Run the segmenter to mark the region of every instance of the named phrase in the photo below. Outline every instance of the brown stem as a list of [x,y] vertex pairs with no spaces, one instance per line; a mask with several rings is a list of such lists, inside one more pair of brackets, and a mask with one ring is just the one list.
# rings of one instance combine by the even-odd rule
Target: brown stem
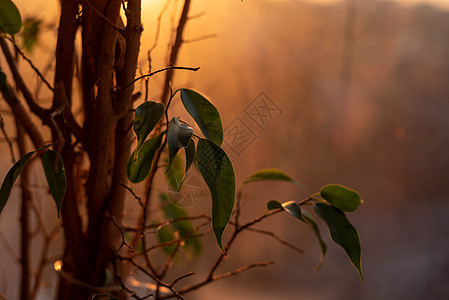
[[4,98],[10,107],[13,112],[14,116],[25,130],[29,136],[35,148],[38,148],[44,145],[44,141],[41,135],[36,126],[31,119],[30,115],[19,101],[16,95],[14,90],[9,87],[7,91],[3,90],[1,92]]
[[[190,8],[191,0],[185,0],[184,3],[182,12],[179,20],[174,43],[172,46],[168,63],[169,66],[173,66],[176,65],[178,55],[183,42],[183,34],[188,18],[188,13]],[[166,104],[168,100],[170,89],[170,85],[173,79],[173,74],[174,76],[173,70],[169,70],[166,74],[164,85],[163,92],[161,99],[162,99],[162,103]]]
[[43,122],[48,122],[47,118],[47,114],[46,110],[39,106],[35,101],[30,90],[28,88],[17,67],[16,62],[13,57],[11,52],[4,38],[0,36],[0,46],[8,63],[15,82],[22,93],[24,98],[32,112],[38,116]]
[[[30,169],[28,164],[21,173],[21,189],[22,193],[21,214],[20,218],[21,226],[21,257],[20,261],[21,265],[21,277],[20,300],[28,300],[30,295],[30,271],[31,265],[29,253],[30,230],[29,209],[30,200],[32,196],[30,191],[28,188],[30,173]],[[20,156],[26,155],[27,151],[25,144],[25,138],[24,131],[17,119],[15,119],[17,134],[17,140]]]

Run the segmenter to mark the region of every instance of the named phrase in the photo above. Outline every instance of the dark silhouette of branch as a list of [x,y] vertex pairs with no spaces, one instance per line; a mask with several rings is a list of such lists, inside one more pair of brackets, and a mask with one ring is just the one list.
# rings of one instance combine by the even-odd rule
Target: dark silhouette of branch
[[183,43],[190,43],[202,41],[207,39],[214,38],[218,35],[215,34],[206,34],[208,35],[204,35],[199,37],[188,39],[183,40]]
[[53,87],[50,84],[39,70],[33,63],[17,45],[15,41],[11,38],[7,36],[4,36],[4,39],[5,38],[11,42],[14,47],[15,51],[26,61],[35,72],[45,85],[52,91],[54,91]]
[[[28,300],[30,295],[30,273],[31,269],[30,252],[30,224],[29,209],[32,196],[31,191],[27,188],[30,178],[30,168],[28,164],[22,171],[20,175],[21,177],[21,196],[20,229],[20,245],[21,253],[20,257],[21,279],[20,300]],[[24,156],[27,152],[25,142],[25,137],[24,130],[16,118],[15,117],[15,122],[17,134],[17,140],[20,156]]]
[[154,50],[157,46],[158,42],[160,33],[160,30],[162,18],[165,12],[168,8],[171,2],[171,0],[166,0],[166,2],[164,6],[161,10],[158,16],[156,26],[155,34],[155,38],[152,46],[148,51],[147,53],[149,61],[149,73],[151,70],[151,57],[150,55],[153,49]]
[[20,123],[23,127],[29,136],[32,141],[35,148],[38,148],[45,144],[43,139],[35,124],[31,119],[29,113],[25,109],[18,99],[16,95],[14,90],[8,87],[8,91],[1,91],[3,97],[6,101],[10,107],[13,113],[15,118],[17,118]]
[[251,228],[246,228],[246,230],[259,233],[262,234],[267,235],[271,237],[280,243],[296,251],[296,252],[303,253],[303,250],[292,244],[282,239],[274,233],[269,231],[259,229]]
[[[179,290],[179,294],[184,294],[190,292],[206,285],[212,282],[231,277],[239,274],[256,267],[265,267],[274,264],[274,262],[270,261],[266,262],[264,262],[254,263],[235,270],[205,279],[204,281],[185,287]],[[158,299],[167,299],[172,298],[175,296],[173,295],[169,295],[167,296],[162,296]]]
[[116,25],[111,19],[106,16],[93,5],[91,3],[89,0],[81,0],[81,2],[84,2],[83,7],[84,5],[84,9],[89,8],[91,9],[97,14],[111,26],[119,32],[123,32],[125,29],[126,28],[121,28]]
[[107,213],[106,215],[113,221],[113,223],[118,230],[120,231],[121,237],[122,239],[121,244],[118,250],[116,250],[116,253],[118,253],[124,245],[130,249],[130,251],[134,253],[135,252],[133,247],[129,244],[126,241],[126,240],[125,236],[124,231],[120,225],[119,225],[114,217]]
[[123,260],[125,260],[129,262],[135,267],[142,272],[155,281],[155,282],[161,286],[168,288],[178,299],[184,299],[181,295],[181,294],[176,291],[173,287],[171,287],[173,286],[161,281],[158,276],[156,276],[148,271],[140,265],[136,263],[133,259],[124,257],[119,257]]
[[190,272],[186,274],[179,277],[172,282],[170,286],[172,287],[181,280],[187,277],[191,276],[195,274],[194,272]]
[[182,70],[197,71],[201,68],[197,67],[184,67],[172,66],[168,66],[170,67],[163,68],[148,74],[143,75],[136,78],[129,84],[122,89],[125,90],[131,86],[137,81],[147,77],[150,77],[157,74],[158,73],[166,71],[170,72],[172,70]]
[[11,52],[3,37],[0,37],[0,46],[2,50],[7,61],[15,82],[22,93],[27,104],[33,113],[37,115],[43,122],[48,122],[47,118],[48,114],[46,110],[39,106],[35,101],[33,97],[17,67],[16,62],[13,57]]
[[[130,192],[138,202],[141,207],[143,207],[143,205],[141,197],[140,197],[136,194],[135,193],[132,189],[121,182],[120,181],[120,185]],[[125,229],[126,230],[130,231],[131,230]]]
[[[48,259],[47,257],[51,243],[54,239],[61,227],[61,223],[58,223],[51,232],[47,232],[43,224],[40,225],[44,234],[44,242],[38,267],[35,273],[34,287],[31,292],[30,299],[35,299],[41,285],[41,279],[43,274],[44,268],[49,262],[53,262],[53,259]],[[32,202],[35,211],[39,211],[38,210],[34,203]],[[42,217],[40,213],[39,213],[41,220],[42,223]],[[34,197],[33,200],[34,202]]]
[[15,163],[16,161],[15,159],[13,146],[11,141],[5,129],[4,125],[4,120],[1,114],[0,115],[0,128],[9,147],[11,156],[12,163]]
[[[188,13],[190,8],[191,0],[185,0],[181,14],[176,31],[176,34],[174,42],[170,50],[170,54],[168,62],[168,65],[176,65],[177,60],[179,52],[183,42],[183,34],[186,24],[188,20]],[[161,99],[163,104],[167,104],[170,89],[170,85],[172,81],[174,73],[170,69],[166,74],[164,83],[163,92]]]

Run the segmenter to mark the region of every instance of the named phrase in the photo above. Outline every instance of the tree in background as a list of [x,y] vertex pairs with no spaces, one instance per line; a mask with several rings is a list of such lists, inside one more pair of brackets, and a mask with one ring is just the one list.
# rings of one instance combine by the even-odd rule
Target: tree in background
[[[218,280],[230,277],[255,267],[269,265],[273,262],[254,263],[227,273],[215,274],[240,232],[251,230],[273,237],[288,247],[301,252],[297,246],[281,239],[272,232],[254,228],[258,223],[284,210],[311,228],[319,240],[323,260],[327,247],[322,240],[317,223],[303,207],[312,204],[315,212],[328,225],[332,239],[344,249],[362,277],[360,244],[357,232],[347,219],[344,212],[353,212],[362,201],[357,192],[339,185],[326,185],[317,193],[299,202],[267,202],[267,212],[257,218],[243,223],[240,208],[243,185],[266,180],[296,181],[277,169],[264,169],[250,176],[237,189],[232,163],[222,149],[223,133],[220,115],[210,100],[197,91],[185,88],[173,91],[171,85],[174,70],[195,71],[199,69],[176,66],[191,3],[187,0],[183,1],[168,56],[167,68],[151,72],[136,78],[142,28],[140,0],[62,0],[58,30],[53,83],[49,83],[22,51],[32,49],[33,40],[38,37],[40,22],[32,19],[22,23],[19,11],[10,0],[0,2],[0,45],[11,74],[0,71],[0,90],[16,121],[18,146],[21,158],[15,163],[6,176],[0,191],[0,213],[6,204],[15,181],[21,173],[22,202],[21,217],[21,299],[34,299],[38,292],[50,242],[61,231],[59,226],[50,231],[46,229],[30,188],[30,170],[26,164],[35,157],[40,157],[50,191],[61,217],[65,246],[62,259],[54,265],[61,275],[58,290],[58,299],[126,298],[147,299],[183,298],[183,294]],[[181,189],[187,174],[194,164],[211,192],[212,211],[210,215],[189,216],[167,193],[156,192],[153,182],[157,171],[163,170],[175,194]],[[181,254],[198,255],[201,249],[201,237],[212,232],[218,244],[218,256],[207,274],[196,282],[179,288],[181,280],[194,274],[181,274],[171,282],[167,282],[167,273]],[[53,95],[52,106],[46,109],[32,92],[17,65],[21,58],[30,64]],[[31,235],[30,214],[38,219],[45,242],[38,270],[31,270],[29,239]],[[148,101],[148,84],[144,95],[133,91],[135,82],[147,79],[159,73],[165,76],[161,102]],[[200,129],[202,136],[195,133],[188,123],[175,117],[169,118],[169,109],[172,101],[180,101]],[[152,284],[148,295],[139,295],[129,286],[128,279],[132,270],[139,270]],[[125,194],[132,196],[139,205],[140,217],[132,224],[125,224],[123,218]],[[132,187],[139,182],[145,182],[144,196],[137,195]],[[82,103],[83,118],[75,117],[73,110],[78,100]],[[228,224],[233,228],[230,239],[223,243],[222,235]],[[155,219],[152,213],[158,207],[167,219],[160,221]],[[14,159],[13,142],[9,138],[2,122],[2,129]],[[73,98],[75,81],[81,88],[81,99]],[[77,31],[81,32],[81,51],[76,51]],[[26,139],[31,141],[36,150],[26,152]],[[14,37],[19,32],[25,42],[20,46]],[[156,251],[164,253],[167,257],[161,261]],[[185,153],[185,164],[178,153],[183,149]],[[44,128],[49,128],[50,138],[42,133]],[[137,144],[131,153],[135,135]]]

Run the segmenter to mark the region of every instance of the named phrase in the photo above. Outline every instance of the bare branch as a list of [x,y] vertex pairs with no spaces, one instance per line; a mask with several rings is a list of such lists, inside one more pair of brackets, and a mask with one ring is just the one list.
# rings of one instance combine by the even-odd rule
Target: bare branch
[[185,278],[191,276],[195,274],[194,272],[190,272],[186,274],[181,276],[174,280],[170,286],[172,286],[173,287],[176,283]]
[[236,275],[251,269],[255,267],[268,266],[274,264],[274,262],[270,261],[266,262],[254,263],[241,268],[237,269],[233,271],[229,272],[219,275],[213,277],[211,281],[215,281],[231,277],[232,276]]
[[31,111],[35,114],[44,122],[49,121],[46,119],[48,114],[47,114],[46,110],[39,106],[35,101],[23,78],[18,69],[15,61],[8,46],[5,41],[3,37],[0,37],[0,46],[4,54],[10,68],[11,72],[18,87],[22,93]]
[[204,35],[199,37],[189,39],[185,39],[184,38],[183,43],[191,43],[201,41],[212,38],[214,38],[218,35],[214,34],[206,34],[208,35]]
[[81,0],[81,2],[85,2],[84,4],[85,8],[90,8],[103,19],[112,27],[117,30],[117,31],[122,32],[126,29],[125,28],[121,28],[119,27],[112,21],[106,16],[93,6],[89,0]]
[[33,63],[17,45],[13,39],[7,36],[3,36],[12,43],[14,47],[16,52],[25,60],[36,73],[38,76],[45,84],[51,91],[54,91],[53,87],[50,84],[45,78],[44,76],[39,70]]
[[[134,197],[138,202],[141,207],[143,207],[143,205],[141,197],[140,197],[136,194],[135,193],[132,189],[121,182],[120,181],[120,185],[129,191]],[[127,230],[126,228],[125,230]]]
[[120,232],[122,240],[122,243],[119,248],[116,252],[117,253],[120,251],[123,246],[125,246],[129,248],[131,252],[135,252],[133,247],[129,244],[126,241],[124,231],[120,225],[119,225],[114,217],[107,213],[107,217],[109,217],[113,222],[113,223],[115,226]]
[[175,290],[174,290],[172,286],[166,283],[161,281],[158,277],[153,274],[149,272],[144,268],[140,265],[135,262],[134,261],[133,259],[129,258],[121,257],[121,259],[128,261],[135,267],[141,271],[160,285],[167,288],[179,299],[185,299],[181,296],[182,295]]
[[296,252],[303,253],[303,250],[292,244],[282,239],[274,233],[269,231],[259,229],[251,228],[246,228],[246,230],[259,233],[262,234],[267,235],[271,237],[280,243],[296,251]]
[[122,90],[125,90],[131,86],[137,81],[147,77],[150,77],[158,73],[171,70],[177,69],[178,70],[182,70],[197,71],[201,68],[199,67],[186,67],[168,66],[170,67],[163,68],[148,74],[143,75],[134,79],[131,83],[124,87]]
[[3,232],[0,229],[0,243],[2,243],[4,247],[10,255],[15,261],[15,262],[20,263],[20,258],[19,256],[11,245],[8,241]]
[[4,120],[1,114],[0,115],[0,128],[4,136],[6,141],[8,144],[10,151],[12,162],[13,163],[17,162],[16,161],[15,159],[13,146],[11,141],[4,127]]
[[[274,264],[274,262],[270,261],[266,262],[264,262],[254,263],[235,270],[219,275],[211,277],[212,278],[207,278],[203,281],[196,284],[185,287],[179,290],[179,294],[184,294],[197,289],[210,283],[216,281],[234,276],[239,274],[256,267],[265,267]],[[174,295],[167,295],[169,296],[163,296],[159,298],[161,299],[166,299],[174,297]]]

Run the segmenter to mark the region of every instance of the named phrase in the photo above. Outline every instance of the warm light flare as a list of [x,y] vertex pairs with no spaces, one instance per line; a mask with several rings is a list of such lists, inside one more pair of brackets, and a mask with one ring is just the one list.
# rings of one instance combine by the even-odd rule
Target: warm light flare
[[63,261],[59,260],[54,263],[54,267],[55,271],[59,272],[60,271],[62,270],[62,262]]

